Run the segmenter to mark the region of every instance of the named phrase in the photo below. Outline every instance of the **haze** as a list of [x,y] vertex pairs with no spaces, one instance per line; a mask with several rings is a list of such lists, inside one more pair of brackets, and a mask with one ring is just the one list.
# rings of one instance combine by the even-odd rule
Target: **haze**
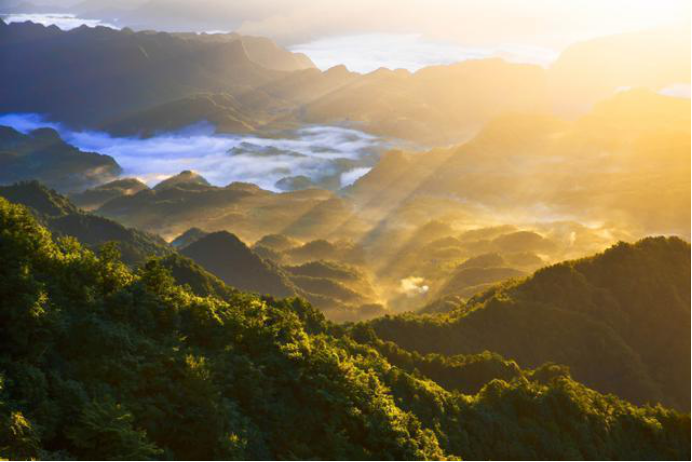
[[182,0],[129,0],[116,3],[102,0],[70,1],[36,0],[30,8],[18,0],[4,0],[6,10],[17,4],[27,12],[63,12],[121,27],[175,31],[217,32],[221,31],[268,37],[293,50],[306,52],[322,70],[340,63],[357,72],[369,72],[379,67],[416,69],[433,64],[447,64],[471,58],[497,56],[516,61],[548,65],[564,48],[575,42],[595,37],[669,26],[690,21],[690,2],[683,0],[655,2],[648,0],[571,1],[539,0],[524,2],[493,0],[478,2],[467,0],[403,0],[395,2],[384,0],[355,0],[348,2],[333,0],[258,0],[254,1],[204,0],[189,2]]

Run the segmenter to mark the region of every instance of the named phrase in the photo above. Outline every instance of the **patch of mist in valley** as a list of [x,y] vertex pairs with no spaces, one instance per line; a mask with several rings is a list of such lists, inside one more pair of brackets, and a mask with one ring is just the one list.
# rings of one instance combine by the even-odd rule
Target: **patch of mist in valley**
[[123,169],[123,176],[138,178],[151,186],[184,170],[192,170],[202,175],[213,185],[225,186],[233,182],[246,182],[255,184],[266,190],[276,191],[317,187],[335,190],[349,185],[368,172],[377,161],[381,153],[392,146],[394,142],[351,128],[342,126],[308,125],[292,131],[278,133],[273,137],[246,135],[217,134],[211,124],[202,122],[174,132],[160,133],[148,138],[112,136],[101,131],[75,131],[37,114],[6,114],[0,116],[0,125],[10,126],[23,133],[45,127],[56,129],[65,141],[85,151],[93,151],[113,157]]
[[21,13],[3,14],[0,10],[0,18],[7,23],[12,23],[31,22],[46,26],[50,26],[54,25],[63,30],[70,30],[82,26],[95,27],[100,26],[115,29],[119,29],[119,27],[109,22],[98,19],[91,19],[81,18],[74,14],[64,13]]
[[514,44],[506,44],[494,47],[469,47],[450,42],[426,39],[421,34],[399,34],[371,33],[369,34],[325,37],[292,46],[291,51],[308,55],[318,68],[325,70],[343,63],[350,70],[361,73],[372,72],[382,67],[392,69],[405,69],[413,73],[427,66],[446,65],[469,60],[497,57],[510,62],[535,64],[547,67],[557,58],[558,52],[547,48]]

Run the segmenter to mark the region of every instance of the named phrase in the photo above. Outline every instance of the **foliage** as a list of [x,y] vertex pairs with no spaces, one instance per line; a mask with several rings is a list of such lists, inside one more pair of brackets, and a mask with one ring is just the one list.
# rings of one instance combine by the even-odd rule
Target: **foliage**
[[612,396],[603,396],[572,381],[563,369],[552,366],[527,373],[507,381],[493,380],[473,396],[447,390],[420,375],[395,366],[368,343],[373,341],[372,331],[352,338],[347,329],[329,324],[321,314],[299,299],[278,300],[231,292],[223,298],[203,297],[177,285],[162,261],[152,258],[135,273],[120,261],[114,248],[108,245],[98,256],[72,239],[54,240],[25,208],[0,200],[0,455],[13,459],[270,459],[442,459],[459,456],[470,458],[690,458],[690,417],[662,408],[638,408]]
[[506,283],[475,297],[454,311],[435,315],[405,315],[375,319],[371,325],[380,338],[394,342],[404,349],[417,351],[422,354],[435,353],[450,355],[479,353],[489,350],[515,360],[523,367],[537,367],[548,361],[568,365],[577,380],[604,393],[614,393],[636,403],[661,403],[686,411],[690,410],[690,245],[679,238],[646,238],[635,244],[621,243],[596,256],[562,263],[540,270],[524,281]]

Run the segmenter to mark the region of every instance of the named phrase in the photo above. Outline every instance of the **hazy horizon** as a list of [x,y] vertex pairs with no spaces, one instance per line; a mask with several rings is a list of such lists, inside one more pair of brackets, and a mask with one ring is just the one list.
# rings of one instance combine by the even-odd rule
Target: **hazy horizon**
[[[436,0],[425,2],[410,0],[398,2],[395,9],[385,0],[351,2],[347,5],[334,1],[311,2],[307,0],[263,0],[249,3],[218,0],[203,0],[192,7],[181,0],[131,0],[113,5],[101,0],[73,1],[37,0],[26,18],[46,24],[55,23],[64,28],[72,28],[80,24],[80,19],[37,17],[37,13],[74,14],[89,25],[189,32],[232,32],[270,38],[293,51],[306,53],[322,71],[340,63],[354,71],[364,73],[380,68],[416,70],[426,66],[452,63],[475,58],[500,57],[510,61],[548,66],[565,48],[577,42],[598,37],[678,25],[689,25],[690,2],[678,0],[659,2],[654,9],[647,0],[601,2],[594,0],[572,3],[543,0],[520,4],[506,0],[483,2]],[[5,9],[11,11],[17,0],[6,0]]]

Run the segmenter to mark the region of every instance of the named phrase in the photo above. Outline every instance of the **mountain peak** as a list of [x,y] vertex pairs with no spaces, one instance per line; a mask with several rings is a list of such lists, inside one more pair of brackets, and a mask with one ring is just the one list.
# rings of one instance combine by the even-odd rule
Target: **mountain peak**
[[295,295],[295,288],[281,269],[260,258],[235,235],[226,231],[220,231],[207,234],[188,245],[181,250],[182,254],[190,258],[229,285],[238,289],[283,297]]
[[210,183],[203,177],[199,174],[190,170],[185,170],[180,173],[164,180],[157,184],[153,189],[159,191],[176,187],[190,188],[205,187],[211,187]]

